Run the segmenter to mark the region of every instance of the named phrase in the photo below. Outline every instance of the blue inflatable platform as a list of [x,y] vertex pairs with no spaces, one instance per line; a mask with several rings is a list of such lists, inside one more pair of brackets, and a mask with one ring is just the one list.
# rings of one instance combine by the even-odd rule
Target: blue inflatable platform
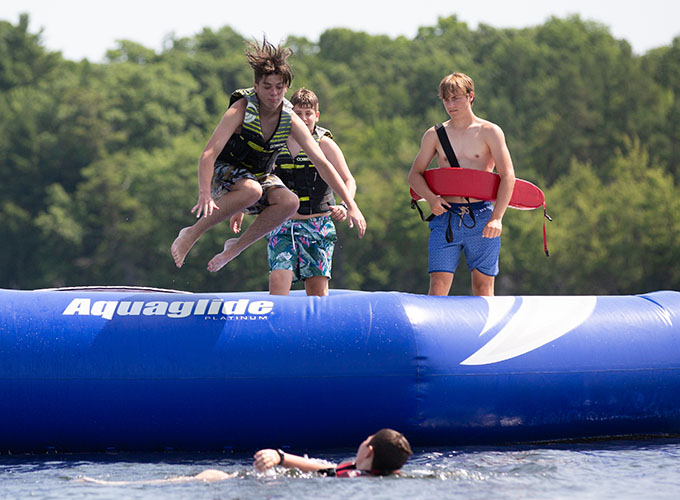
[[414,446],[453,446],[465,444],[496,444],[621,436],[680,435],[680,292],[664,291],[635,296],[562,296],[432,297],[402,293],[333,291],[331,297],[271,296],[263,292],[203,294],[135,289],[76,289],[33,291],[0,290],[0,453],[59,451],[253,450],[261,447],[324,448],[354,447],[367,435],[384,426],[402,430]]

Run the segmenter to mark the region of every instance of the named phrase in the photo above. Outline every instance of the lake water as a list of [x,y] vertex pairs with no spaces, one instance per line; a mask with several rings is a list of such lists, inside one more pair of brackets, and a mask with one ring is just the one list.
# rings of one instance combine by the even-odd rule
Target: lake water
[[[469,447],[455,449],[419,449],[405,466],[402,477],[338,479],[284,470],[260,475],[253,470],[251,458],[247,455],[225,454],[220,455],[134,454],[0,456],[0,499],[40,498],[45,499],[176,499],[183,498],[232,499],[313,499],[336,500],[352,498],[391,499],[436,499],[441,498],[482,499],[679,499],[680,495],[680,439],[666,440],[603,442],[580,444],[483,448]],[[208,467],[236,474],[233,478],[214,483],[191,482],[185,483],[102,485],[81,482],[82,476],[115,481],[145,481],[197,474]],[[314,452],[313,456],[337,462],[353,457],[353,450],[328,454]]]

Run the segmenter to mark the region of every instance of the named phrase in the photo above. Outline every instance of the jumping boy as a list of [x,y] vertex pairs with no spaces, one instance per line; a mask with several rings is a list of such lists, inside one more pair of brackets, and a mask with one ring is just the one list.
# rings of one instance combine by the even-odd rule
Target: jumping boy
[[435,126],[428,129],[422,139],[420,149],[411,168],[408,178],[410,186],[427,201],[435,218],[429,223],[430,230],[428,270],[430,277],[429,295],[448,295],[462,250],[472,274],[472,287],[474,295],[494,296],[494,279],[498,272],[498,260],[502,227],[502,218],[507,208],[513,191],[515,180],[514,170],[503,132],[499,126],[474,115],[472,108],[475,97],[473,80],[463,73],[453,73],[443,78],[439,87],[439,95],[450,119],[443,124],[444,138],[449,140],[460,167],[492,172],[495,168],[500,177],[500,183],[495,204],[477,199],[454,196],[441,197],[432,192],[423,175],[435,155],[439,167],[451,167]]
[[241,211],[258,216],[240,237],[226,240],[222,251],[213,257],[208,264],[208,271],[216,272],[255,242],[280,225],[297,211],[299,202],[297,197],[272,173],[276,159],[290,135],[302,146],[316,166],[319,173],[348,206],[347,216],[350,227],[357,226],[359,237],[363,237],[366,227],[365,219],[335,169],[326,159],[304,123],[293,113],[289,102],[283,99],[292,79],[292,72],[286,60],[293,51],[263,41],[261,46],[251,42],[246,52],[249,64],[254,72],[254,88],[236,91],[232,94],[229,107],[213,133],[200,158],[198,170],[199,197],[192,211],[199,220],[193,225],[182,229],[172,245],[171,252],[177,267],[181,267],[187,254],[202,234],[215,225]]

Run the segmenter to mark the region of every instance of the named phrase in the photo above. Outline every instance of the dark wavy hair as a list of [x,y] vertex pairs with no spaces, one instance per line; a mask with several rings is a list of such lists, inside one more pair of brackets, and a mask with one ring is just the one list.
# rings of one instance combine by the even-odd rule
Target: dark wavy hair
[[261,45],[255,41],[248,43],[245,52],[249,65],[253,69],[255,81],[259,83],[263,77],[271,75],[282,75],[286,88],[292,83],[293,75],[292,71],[286,59],[293,54],[292,49],[280,46],[282,45],[275,46],[264,38]]

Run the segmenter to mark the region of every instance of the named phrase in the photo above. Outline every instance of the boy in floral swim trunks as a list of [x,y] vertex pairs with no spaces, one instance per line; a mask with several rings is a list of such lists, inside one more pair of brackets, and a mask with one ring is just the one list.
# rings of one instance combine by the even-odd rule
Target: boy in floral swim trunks
[[[336,204],[332,189],[319,175],[315,166],[295,138],[289,137],[286,146],[277,158],[275,173],[300,200],[298,212],[267,236],[270,269],[269,290],[272,295],[288,295],[293,283],[303,279],[307,295],[322,296],[328,295],[328,283],[331,276],[332,255],[337,237],[335,227],[331,218],[341,222],[347,218],[346,206]],[[294,112],[305,124],[326,157],[336,170],[350,194],[354,197],[356,190],[356,183],[348,167],[342,152],[332,138],[331,132],[317,125],[320,113],[317,96],[310,90],[301,87],[291,98]],[[232,217],[232,228],[236,232],[240,231],[242,215]]]
[[280,46],[276,47],[264,40],[262,45],[250,44],[247,53],[248,61],[254,72],[255,87],[234,92],[228,109],[212,135],[201,156],[199,163],[199,199],[192,210],[199,220],[193,225],[182,229],[172,245],[171,252],[177,267],[181,267],[188,252],[204,232],[220,222],[243,210],[259,216],[240,237],[226,240],[223,251],[214,256],[208,264],[208,271],[216,272],[247,248],[282,223],[297,211],[299,203],[297,197],[272,173],[276,159],[289,136],[303,146],[317,167],[319,173],[347,204],[350,227],[357,226],[359,237],[363,237],[366,226],[364,217],[333,166],[326,159],[304,123],[293,113],[289,103],[283,98],[292,78],[292,72],[286,60],[291,51]]

